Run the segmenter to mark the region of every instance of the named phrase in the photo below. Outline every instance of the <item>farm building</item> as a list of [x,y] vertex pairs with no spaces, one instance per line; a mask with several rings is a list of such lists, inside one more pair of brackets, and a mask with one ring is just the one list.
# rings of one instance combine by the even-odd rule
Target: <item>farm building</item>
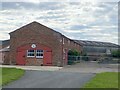
[[2,49],[1,50],[2,53],[8,53],[9,51],[9,55],[5,56],[2,57],[4,62],[5,63],[21,65],[48,65],[63,66],[67,64],[67,59],[68,51],[72,49],[74,49],[78,51],[79,52],[81,52],[81,47],[78,43],[73,40],[70,39],[66,37],[60,33],[55,31],[54,30],[43,25],[37,22],[33,22],[31,23],[26,25],[10,33],[10,40],[9,45],[5,47]]
[[[0,58],[2,58],[0,61],[0,63],[4,64],[23,65],[47,65],[58,66],[62,66],[67,65],[68,59],[68,54],[69,50],[75,50],[82,54],[82,53],[86,53],[87,56],[93,56],[94,58],[103,55],[110,55],[112,50],[116,50],[118,49],[118,45],[112,43],[102,42],[91,41],[75,40],[70,39],[58,32],[39,23],[34,21],[34,22],[28,24],[10,33],[10,40],[6,40],[1,42],[0,45]],[[92,60],[94,60],[93,58]]]
[[86,55],[88,58],[89,56],[89,60],[96,60],[102,56],[110,56],[111,55],[113,51],[117,51],[120,47],[119,45],[107,42],[103,42],[93,41],[77,40],[74,40],[81,45],[82,49],[82,53]]

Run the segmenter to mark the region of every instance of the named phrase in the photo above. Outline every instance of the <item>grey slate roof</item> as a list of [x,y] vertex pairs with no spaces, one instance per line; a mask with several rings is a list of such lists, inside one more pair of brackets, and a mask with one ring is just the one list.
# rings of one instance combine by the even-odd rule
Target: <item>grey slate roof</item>
[[10,40],[6,40],[2,41],[2,43],[3,47],[4,45],[7,46],[10,44]]
[[0,40],[0,46],[1,44],[0,52],[7,51],[9,51],[10,40]]
[[9,51],[10,50],[9,47],[11,46],[7,46],[7,47],[0,49],[0,52]]
[[79,40],[75,40],[76,43],[77,41],[80,45],[85,46],[93,46],[106,47],[116,47],[116,48],[120,47],[119,45],[112,43],[108,42],[104,42],[92,41]]

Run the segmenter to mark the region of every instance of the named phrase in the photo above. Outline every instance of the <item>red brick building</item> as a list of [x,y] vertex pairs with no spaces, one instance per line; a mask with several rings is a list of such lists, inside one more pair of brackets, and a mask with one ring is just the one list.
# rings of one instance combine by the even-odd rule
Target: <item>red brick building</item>
[[76,42],[66,37],[60,33],[55,31],[54,30],[43,25],[37,22],[33,22],[31,23],[26,25],[10,33],[10,44],[9,59],[7,59],[10,64],[25,65],[48,65],[59,66],[63,66],[67,64],[67,60],[68,51],[71,49],[76,49],[79,53],[81,50],[81,45]]

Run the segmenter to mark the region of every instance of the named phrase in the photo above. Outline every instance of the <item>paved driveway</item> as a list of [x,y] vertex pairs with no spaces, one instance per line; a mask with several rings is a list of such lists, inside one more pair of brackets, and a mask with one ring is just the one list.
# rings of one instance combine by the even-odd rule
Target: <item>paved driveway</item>
[[13,82],[3,88],[79,88],[83,86],[86,82],[92,78],[95,74],[90,73],[86,73],[85,75],[85,73],[69,72],[63,72],[53,71],[55,72],[51,71],[26,71],[25,75],[20,79],[14,82]]
[[86,73],[95,73],[108,72],[118,72],[118,64],[99,64],[96,62],[91,62],[87,61],[89,62],[82,61],[81,62],[74,65],[70,65],[66,66],[59,70],[59,71],[64,72],[73,72]]
[[95,76],[95,73],[106,72],[117,72],[118,70],[118,66],[117,64],[113,65],[115,64],[99,64],[96,62],[84,62],[83,60],[83,62],[73,65],[69,66],[69,65],[65,67],[61,68],[51,67],[47,67],[47,70],[46,67],[39,67],[39,68],[35,66],[36,67],[31,67],[29,70],[28,67],[25,66],[24,68],[22,67],[24,70],[25,68],[26,72],[24,76],[20,79],[16,81],[11,83],[4,87],[5,88],[80,88],[94,76]]

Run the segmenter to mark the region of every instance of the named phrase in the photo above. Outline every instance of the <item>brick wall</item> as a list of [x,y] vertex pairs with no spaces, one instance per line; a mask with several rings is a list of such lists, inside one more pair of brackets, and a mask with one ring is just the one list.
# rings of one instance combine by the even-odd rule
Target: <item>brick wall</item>
[[[67,50],[67,54],[69,50],[76,50],[81,53],[81,46],[77,43],[70,39],[65,37],[66,36],[62,36],[63,40],[63,54],[62,52],[63,56],[63,58],[64,60],[64,50]],[[68,64],[66,62],[65,64],[63,59],[63,63],[64,65]]]
[[[17,53],[16,52],[18,47],[22,46],[23,45],[34,43],[39,43],[46,46],[50,47],[52,50],[52,61],[53,65],[62,66],[63,66],[63,57],[62,59],[63,55],[63,48],[71,49],[72,48],[77,48],[75,49],[80,50],[80,46],[76,46],[75,47],[74,42],[71,41],[69,45],[68,43],[68,39],[64,37],[64,36],[59,33],[52,30],[51,29],[44,26],[36,22],[33,22],[27,25],[22,27],[23,28],[18,29],[13,32],[10,33],[10,58],[11,64],[16,64],[16,57]],[[63,44],[63,38],[65,38],[64,46]]]
[[58,60],[60,63],[61,61],[61,55],[60,42],[60,38],[61,40],[60,34],[56,33],[48,28],[43,26],[38,23],[34,22],[35,23],[32,23],[15,31],[11,33],[10,34],[10,59],[12,62],[12,64],[16,64],[16,57],[17,53],[16,52],[17,48],[23,45],[33,43],[39,43],[46,46],[50,47],[52,50],[52,55],[53,55],[52,59],[53,59],[52,61],[53,65],[57,65]]

